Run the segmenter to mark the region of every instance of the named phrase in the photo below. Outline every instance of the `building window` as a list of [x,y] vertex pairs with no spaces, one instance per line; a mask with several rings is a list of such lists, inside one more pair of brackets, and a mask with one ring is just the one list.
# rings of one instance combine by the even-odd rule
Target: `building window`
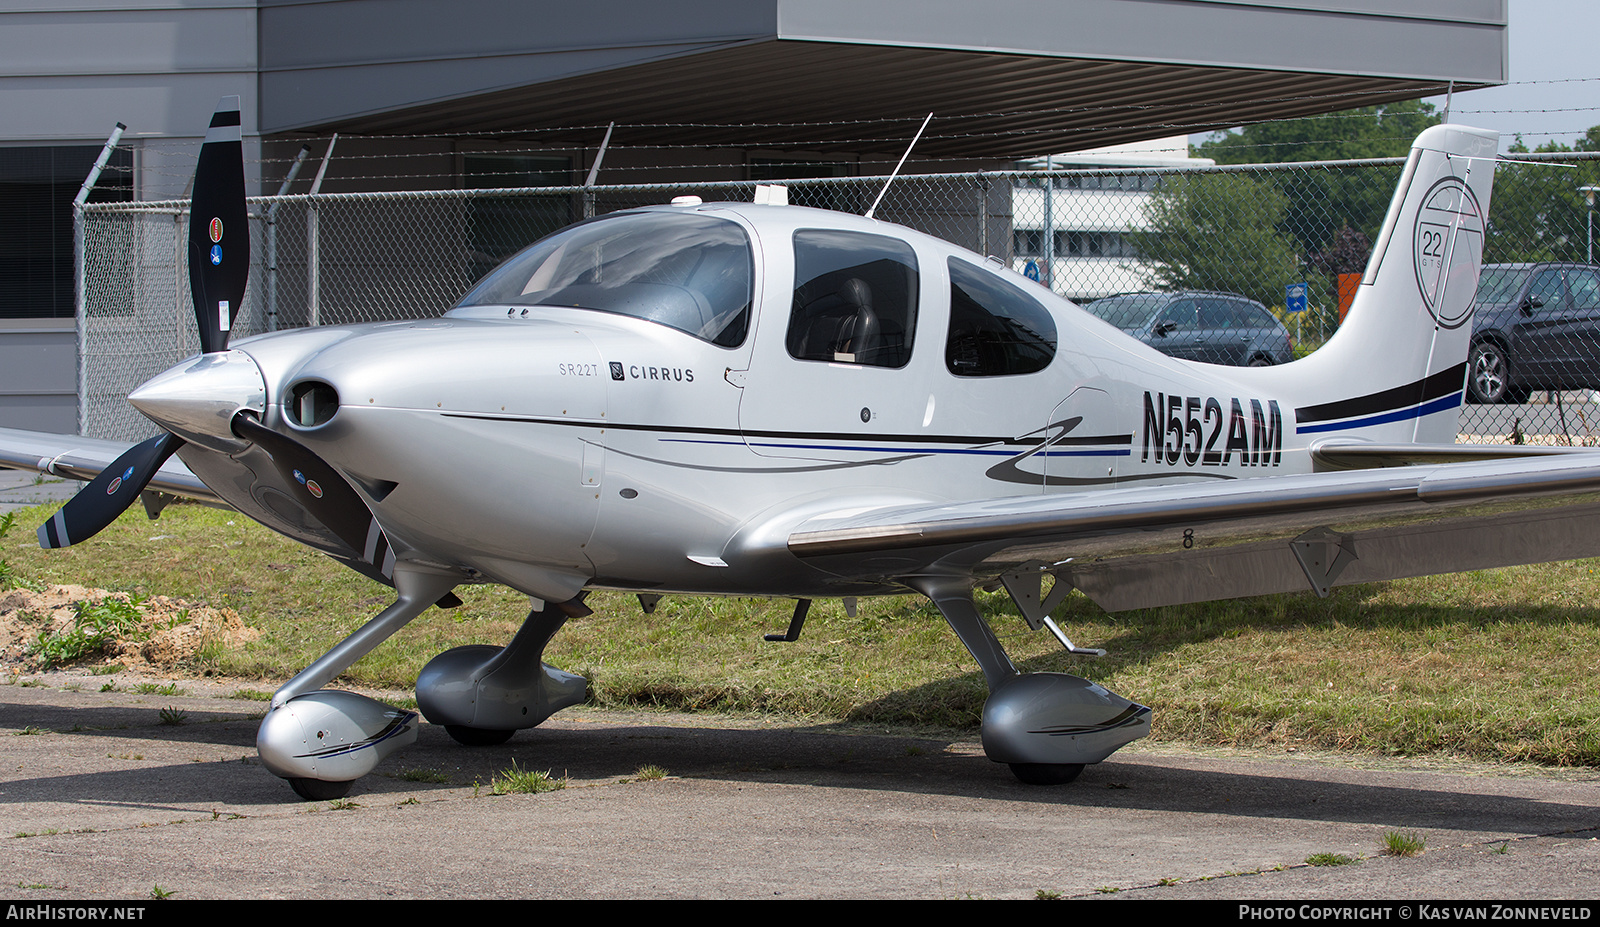
[[[101,150],[101,146],[0,147],[0,318],[69,318],[75,315],[74,237],[72,203]],[[132,201],[132,151],[116,148],[90,197],[90,202]]]
[[1088,257],[1137,258],[1138,254],[1132,242],[1123,233],[1094,231],[1060,231],[1055,233],[1055,252],[1057,256]]
[[[1124,233],[1100,231],[1062,230],[1053,233],[1053,256],[1058,258],[1071,257],[1097,257],[1137,259],[1139,255],[1132,240]],[[1015,229],[1013,233],[1013,254],[1022,257],[1033,257],[1042,255],[1044,232],[1034,229]]]

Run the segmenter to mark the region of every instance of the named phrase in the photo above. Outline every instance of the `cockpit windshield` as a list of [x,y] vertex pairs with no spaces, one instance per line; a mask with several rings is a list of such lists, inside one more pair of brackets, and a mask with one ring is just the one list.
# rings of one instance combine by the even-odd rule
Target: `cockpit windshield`
[[742,345],[749,328],[753,291],[753,254],[747,235],[737,223],[700,214],[635,212],[619,213],[569,227],[525,249],[494,270],[458,303],[459,307],[492,305],[573,307],[621,314],[660,323],[723,347]]

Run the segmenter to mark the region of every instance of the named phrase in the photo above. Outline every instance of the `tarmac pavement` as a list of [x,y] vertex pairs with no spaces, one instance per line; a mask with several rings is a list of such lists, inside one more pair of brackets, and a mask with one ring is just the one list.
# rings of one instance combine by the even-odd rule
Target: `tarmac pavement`
[[0,469],[0,517],[6,513],[50,502],[65,501],[71,498],[82,484],[77,481],[36,473],[9,469]]
[[[1045,894],[1106,899],[1592,899],[1600,895],[1600,799],[1595,775],[1321,758],[1198,754],[1134,745],[1062,787],[1025,787],[985,757],[973,738],[697,715],[570,710],[498,747],[464,748],[434,725],[358,783],[346,803],[302,803],[255,759],[254,735],[264,703],[227,697],[239,683],[177,682],[187,694],[140,692],[133,677],[52,674],[0,684],[0,869],[8,883],[0,892],[22,901],[147,899],[156,885],[176,899],[491,898],[812,898],[1031,899]],[[511,766],[552,772],[566,787],[541,794],[494,795],[493,778]],[[1427,851],[1411,859],[1377,855],[1391,830],[1422,836]],[[1312,854],[1342,854],[1357,861],[1343,866],[1306,866]],[[639,779],[646,763],[666,769],[664,780]],[[162,723],[162,708],[183,712],[181,724]]]
[[[1096,898],[1101,899],[1584,900],[1600,899],[1600,777],[1594,770],[1558,771],[1292,755],[1222,755],[1133,745],[1064,787],[1026,787],[983,755],[976,738],[697,715],[570,710],[496,748],[463,748],[434,726],[358,783],[346,802],[303,803],[255,759],[254,735],[264,703],[229,697],[243,686],[269,692],[273,683],[179,681],[183,694],[162,694],[161,682],[78,672],[0,679],[0,895],[28,903],[150,898],[156,885],[176,899],[561,898]],[[0,469],[0,513],[72,495],[78,483]],[[512,765],[553,773],[566,787],[541,794],[494,795],[493,780]],[[1384,835],[1395,830],[1423,837],[1427,851],[1415,858],[1379,856]],[[1313,854],[1346,855],[1349,865],[1309,866]],[[638,770],[649,763],[667,770],[664,780],[640,780]],[[163,723],[162,708],[181,712],[181,724]]]

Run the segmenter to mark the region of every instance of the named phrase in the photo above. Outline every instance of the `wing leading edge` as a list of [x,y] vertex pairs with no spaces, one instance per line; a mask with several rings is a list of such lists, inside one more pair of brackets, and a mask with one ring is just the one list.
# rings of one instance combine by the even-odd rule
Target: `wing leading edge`
[[940,505],[891,507],[842,517],[819,516],[800,524],[788,539],[789,552],[814,566],[845,577],[895,581],[930,576],[967,576],[980,583],[1007,576],[1048,573],[1074,586],[1109,611],[1311,589],[1325,596],[1332,586],[1600,555],[1600,452],[1548,457],[1359,470],[1214,484],[1191,483]]
[[[83,437],[0,428],[0,467],[38,472],[85,481],[91,480],[131,447],[130,443]],[[221,505],[226,503],[178,461],[173,459],[164,462],[145,490]]]

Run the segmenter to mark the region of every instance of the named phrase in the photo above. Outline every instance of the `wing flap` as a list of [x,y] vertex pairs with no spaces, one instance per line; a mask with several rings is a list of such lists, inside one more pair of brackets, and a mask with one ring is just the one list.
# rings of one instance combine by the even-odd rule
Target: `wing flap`
[[789,536],[789,551],[806,562],[844,577],[884,580],[931,573],[971,575],[979,583],[1019,570],[1049,572],[1081,589],[1109,611],[1332,586],[1420,575],[1600,555],[1600,453],[1533,459],[1335,472],[1210,484],[1185,484],[1029,497],[961,504],[895,507],[839,519],[813,518]]
[[1499,460],[1513,460],[1574,455],[1595,455],[1595,449],[1578,447],[1525,445],[1471,444],[1438,445],[1434,444],[1383,444],[1334,440],[1314,442],[1310,449],[1316,470],[1340,470]]

